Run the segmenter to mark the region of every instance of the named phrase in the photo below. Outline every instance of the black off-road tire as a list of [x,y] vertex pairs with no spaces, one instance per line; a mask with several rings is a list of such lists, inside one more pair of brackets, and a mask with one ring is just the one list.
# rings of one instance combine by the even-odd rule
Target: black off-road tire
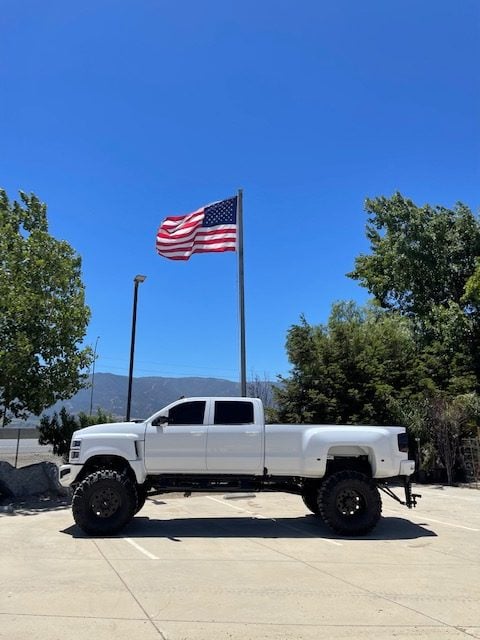
[[377,486],[372,479],[360,472],[346,470],[334,474],[326,479],[322,485],[319,497],[319,503],[321,515],[325,523],[336,533],[347,536],[364,535],[370,532],[377,524],[381,516],[381,499]]
[[137,494],[134,484],[126,475],[112,470],[105,469],[91,473],[77,486],[72,501],[72,511],[75,522],[84,532],[90,535],[111,535],[117,533],[131,520],[137,509]]
[[318,501],[319,495],[319,487],[306,490],[302,495],[302,499],[307,509],[317,516],[321,515],[320,511],[319,500]]
[[137,483],[136,487],[137,499],[137,506],[136,504],[135,514],[137,514],[143,507],[145,503],[147,496],[147,488],[143,485],[138,485]]

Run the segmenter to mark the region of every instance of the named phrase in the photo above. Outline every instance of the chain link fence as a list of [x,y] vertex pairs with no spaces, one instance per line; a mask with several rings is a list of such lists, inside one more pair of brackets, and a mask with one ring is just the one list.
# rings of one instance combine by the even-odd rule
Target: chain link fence
[[480,485],[480,438],[469,438],[462,441],[461,451],[462,453],[467,482],[477,483],[475,484]]

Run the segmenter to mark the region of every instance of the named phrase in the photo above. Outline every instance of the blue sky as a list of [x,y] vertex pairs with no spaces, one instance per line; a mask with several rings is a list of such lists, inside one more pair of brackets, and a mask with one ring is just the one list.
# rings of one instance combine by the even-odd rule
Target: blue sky
[[346,276],[359,252],[366,252],[364,198],[400,191],[417,202],[450,206],[460,199],[478,212],[480,167],[480,92],[478,74],[480,55],[480,5],[477,0],[333,0],[218,0],[58,1],[3,0],[0,18],[0,184],[13,199],[19,189],[34,192],[49,205],[50,232],[69,241],[83,258],[83,275],[92,316],[85,342],[93,345],[99,335],[97,370],[127,374],[130,342],[133,278],[137,272],[148,276],[139,293],[135,375],[239,377],[236,253],[197,255],[184,263],[169,261],[154,254],[156,228],[165,216],[185,213],[244,188],[247,372],[271,377],[289,370],[284,345],[287,330],[303,312],[312,324],[326,321],[333,301],[344,299],[367,300],[367,293]]

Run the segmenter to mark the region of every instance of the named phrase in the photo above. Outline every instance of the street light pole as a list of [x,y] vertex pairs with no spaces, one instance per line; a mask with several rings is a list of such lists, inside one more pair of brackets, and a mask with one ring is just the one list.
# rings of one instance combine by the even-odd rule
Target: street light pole
[[94,353],[92,369],[91,389],[90,400],[90,404],[89,413],[90,417],[92,415],[93,401],[94,382],[95,374],[95,366],[97,351],[97,347],[99,339],[99,336],[97,336],[94,349]]
[[132,326],[131,339],[130,358],[127,401],[126,416],[126,422],[130,421],[132,388],[133,376],[134,353],[135,347],[136,320],[137,310],[138,285],[146,280],[146,276],[142,275],[136,275],[134,279],[134,292],[133,307]]

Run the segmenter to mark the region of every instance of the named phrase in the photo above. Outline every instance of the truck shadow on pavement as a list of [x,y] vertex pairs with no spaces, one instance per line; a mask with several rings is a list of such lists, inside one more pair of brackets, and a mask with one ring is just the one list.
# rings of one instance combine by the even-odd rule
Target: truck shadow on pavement
[[[203,518],[191,517],[163,520],[137,516],[121,533],[114,536],[104,536],[110,538],[122,538],[127,537],[131,539],[154,538],[163,538],[178,542],[186,538],[247,538],[290,539],[319,538],[335,540],[406,540],[438,536],[434,532],[408,520],[396,517],[384,517],[371,534],[359,537],[347,537],[336,535],[314,516],[308,515],[301,517],[263,518],[253,517],[213,517]],[[85,534],[74,524],[61,532],[70,535],[74,538],[83,538],[92,537]],[[97,539],[103,536],[92,536]]]

